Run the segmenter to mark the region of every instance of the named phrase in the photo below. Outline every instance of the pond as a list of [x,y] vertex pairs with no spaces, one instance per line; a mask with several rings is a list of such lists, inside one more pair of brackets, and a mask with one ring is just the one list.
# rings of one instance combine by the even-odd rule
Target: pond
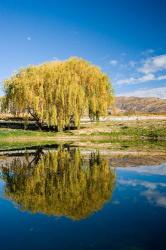
[[165,233],[166,217],[166,157],[148,155],[144,154],[108,153],[102,150],[88,149],[76,147],[70,147],[67,145],[53,145],[50,147],[37,147],[1,152],[0,157],[0,218],[1,224],[0,241],[2,250],[38,250],[56,249],[60,250],[67,249],[100,249],[104,250],[115,249],[136,250],[141,249],[146,250],[156,250],[165,249],[166,241]]

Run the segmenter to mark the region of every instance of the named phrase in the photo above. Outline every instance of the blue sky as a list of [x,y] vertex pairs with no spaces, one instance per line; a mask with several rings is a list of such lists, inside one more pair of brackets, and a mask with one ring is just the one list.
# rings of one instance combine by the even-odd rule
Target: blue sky
[[60,59],[62,60],[72,56],[77,56],[82,57],[99,66],[110,76],[116,95],[156,96],[166,98],[166,14],[166,0],[88,0],[79,1],[72,0],[68,1],[63,0],[59,1],[53,0],[5,0],[0,2],[0,83],[1,87],[0,94],[2,94],[2,81],[20,68],[32,64],[39,64],[43,62]]

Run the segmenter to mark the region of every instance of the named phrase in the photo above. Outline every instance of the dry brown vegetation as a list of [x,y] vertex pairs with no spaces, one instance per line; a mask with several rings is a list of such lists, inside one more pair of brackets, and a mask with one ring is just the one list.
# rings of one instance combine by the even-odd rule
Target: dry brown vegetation
[[126,97],[122,96],[120,97],[116,97],[116,104],[117,112],[121,113],[132,114],[166,114],[166,99],[154,98],[148,98],[130,97]]

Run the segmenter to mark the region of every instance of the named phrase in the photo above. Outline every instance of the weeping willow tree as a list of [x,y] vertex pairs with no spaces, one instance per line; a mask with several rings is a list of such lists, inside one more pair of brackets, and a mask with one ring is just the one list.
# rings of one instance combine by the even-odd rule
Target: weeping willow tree
[[26,157],[26,161],[19,158],[16,158],[11,162],[2,168],[2,177],[6,184],[5,187],[5,196],[18,204],[20,209],[30,211],[33,213],[43,213],[49,215],[62,216],[66,216],[75,220],[77,220],[85,218],[94,212],[102,208],[102,207],[107,200],[111,198],[115,182],[115,175],[114,170],[109,167],[109,160],[102,159],[98,153],[91,155],[88,160],[83,157],[78,149],[67,150],[65,149],[60,149],[57,151],[51,151],[46,154],[40,155],[38,153],[36,158]]
[[80,123],[80,119],[84,112],[88,111],[90,119],[99,119],[99,117],[107,114],[107,111],[113,101],[113,93],[111,84],[108,77],[97,67],[82,59],[76,58],[69,58],[68,60],[52,62],[36,66],[29,66],[28,68],[20,69],[19,72],[4,82],[5,98],[5,109],[15,114],[28,112],[35,120],[41,129],[45,124],[49,127],[54,127],[60,130],[69,127],[73,124],[73,126],[78,127]]

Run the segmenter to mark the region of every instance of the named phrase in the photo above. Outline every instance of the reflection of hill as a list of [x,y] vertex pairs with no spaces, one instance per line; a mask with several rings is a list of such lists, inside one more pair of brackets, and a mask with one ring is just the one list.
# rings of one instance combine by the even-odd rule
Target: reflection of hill
[[156,166],[166,162],[166,155],[159,155],[161,156],[155,155],[151,155],[153,156],[148,155],[140,156],[138,153],[137,157],[135,154],[134,156],[130,155],[120,155],[115,157],[115,156],[110,158],[110,165],[113,167],[127,167],[150,166]]
[[[104,150],[100,150],[100,156],[102,156],[102,158],[107,158],[110,162],[110,166],[114,167],[118,167],[120,166],[124,167],[145,165],[150,166],[156,166],[166,162],[166,156],[165,152],[151,151],[150,150],[146,151],[132,151],[128,152],[127,150],[125,151],[121,151],[119,150],[115,151],[103,149]],[[28,152],[29,158],[28,156],[29,161],[34,160],[37,158],[37,153],[34,153],[37,151],[25,151],[25,150],[20,152],[20,153],[16,151],[12,152],[10,151],[6,156],[1,154],[0,159],[0,168],[3,166],[10,166],[16,157],[17,158],[19,155],[19,158],[23,163],[26,159],[26,152]],[[91,150],[80,149],[80,152],[84,160],[89,158],[89,154],[90,154],[95,151],[93,150],[95,149]],[[34,155],[36,155],[35,159]]]
[[95,211],[101,209],[105,202],[111,197],[115,181],[115,175],[114,171],[110,169],[108,160],[100,158],[99,154],[91,154],[88,161],[83,158],[78,149],[67,150],[65,149],[61,149],[57,151],[49,151],[48,153],[35,157],[32,161],[32,156],[23,160],[18,157],[13,159],[7,168],[5,167],[2,168],[2,177],[6,184],[5,189],[5,196],[17,203],[22,210],[28,210],[34,213],[41,212],[49,215],[66,216],[77,220],[85,218]]

